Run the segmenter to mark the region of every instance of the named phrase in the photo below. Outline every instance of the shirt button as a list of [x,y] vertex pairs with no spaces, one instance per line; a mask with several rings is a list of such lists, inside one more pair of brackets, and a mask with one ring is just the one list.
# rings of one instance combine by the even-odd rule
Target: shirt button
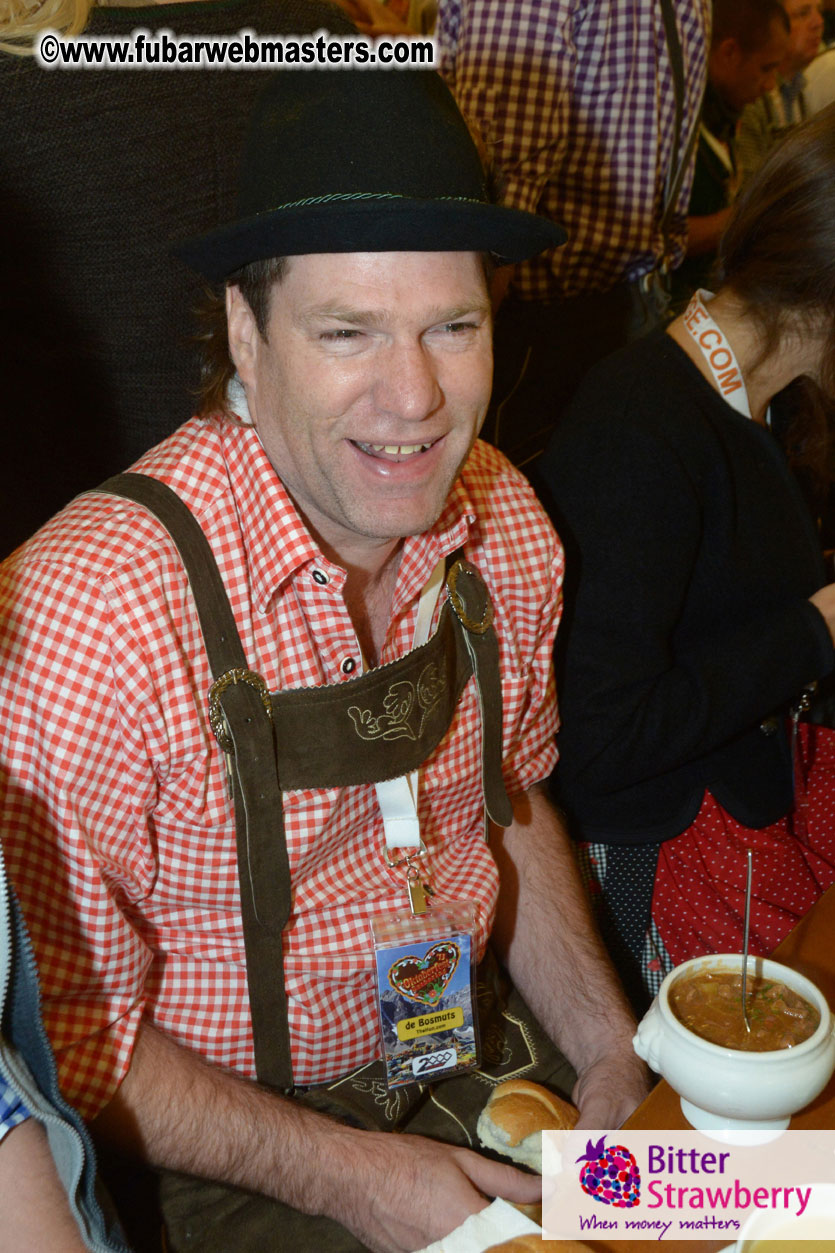
[[320,570],[314,568],[312,575],[314,581],[321,586],[326,585],[329,581],[327,574]]
[[341,671],[345,674],[350,674],[356,669],[356,663],[354,658],[349,656],[344,659],[341,664]]

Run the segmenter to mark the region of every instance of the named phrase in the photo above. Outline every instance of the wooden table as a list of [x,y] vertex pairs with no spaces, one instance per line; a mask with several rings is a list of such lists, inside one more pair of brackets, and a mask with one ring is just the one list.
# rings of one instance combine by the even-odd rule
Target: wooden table
[[[820,899],[773,953],[772,957],[804,974],[816,984],[826,997],[831,1007],[835,1010],[835,886],[832,886]],[[678,1096],[663,1079],[624,1125],[625,1129],[660,1130],[692,1130],[681,1111]],[[706,1241],[627,1241],[593,1242],[590,1247],[602,1253],[647,1253],[651,1249],[666,1249],[668,1253],[716,1253],[731,1241],[726,1238]],[[793,1116],[791,1129],[835,1129],[835,1074],[827,1087],[810,1107]]]

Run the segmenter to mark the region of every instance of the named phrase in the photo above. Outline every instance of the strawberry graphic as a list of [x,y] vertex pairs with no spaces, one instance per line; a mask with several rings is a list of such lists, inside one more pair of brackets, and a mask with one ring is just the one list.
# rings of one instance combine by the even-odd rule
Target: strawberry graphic
[[635,1158],[625,1146],[613,1145],[605,1148],[605,1135],[596,1143],[587,1140],[586,1152],[576,1160],[585,1162],[580,1173],[580,1181],[583,1191],[597,1201],[618,1208],[631,1208],[640,1204],[640,1172]]

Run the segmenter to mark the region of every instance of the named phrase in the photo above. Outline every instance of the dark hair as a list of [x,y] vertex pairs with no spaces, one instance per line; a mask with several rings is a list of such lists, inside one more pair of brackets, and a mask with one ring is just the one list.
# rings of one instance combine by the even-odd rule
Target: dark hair
[[762,333],[762,360],[771,353],[783,335],[812,327],[828,331],[819,384],[804,377],[794,387],[797,415],[789,437],[789,454],[794,464],[805,467],[820,480],[834,478],[832,422],[835,414],[835,182],[835,103],[791,131],[777,144],[739,196],[719,246],[718,273],[720,285],[731,288]]
[[229,277],[222,288],[205,288],[203,300],[196,312],[199,328],[195,338],[200,347],[201,357],[201,377],[198,394],[197,412],[206,417],[216,413],[225,413],[228,387],[235,374],[235,367],[229,353],[226,311],[226,287],[237,286],[252,311],[259,333],[266,339],[273,288],[281,282],[287,271],[287,257],[276,257],[250,263]]
[[791,324],[824,322],[831,331],[823,384],[835,396],[835,172],[835,103],[794,129],[778,143],[742,191],[719,245],[718,271],[721,282],[731,287],[744,303],[750,316],[758,323],[764,337],[764,351],[768,353]]
[[763,47],[769,40],[773,23],[777,20],[789,34],[791,27],[786,12],[778,0],[713,0],[713,10],[711,43],[715,47],[727,38],[734,38],[743,52],[751,53]]

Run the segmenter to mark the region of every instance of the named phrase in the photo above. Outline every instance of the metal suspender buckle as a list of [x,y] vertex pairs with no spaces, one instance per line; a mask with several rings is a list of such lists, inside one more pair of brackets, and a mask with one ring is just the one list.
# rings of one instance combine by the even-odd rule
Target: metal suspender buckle
[[478,571],[469,563],[463,560],[457,560],[447,574],[447,585],[450,602],[457,617],[468,633],[484,635],[491,627],[493,620],[493,607],[489,595]]
[[224,712],[221,703],[221,697],[229,686],[242,683],[257,689],[268,716],[272,719],[272,706],[269,690],[263,677],[257,673],[243,668],[233,668],[218,677],[212,685],[209,692],[209,719],[211,728],[221,749],[228,755],[233,751],[233,744]]

